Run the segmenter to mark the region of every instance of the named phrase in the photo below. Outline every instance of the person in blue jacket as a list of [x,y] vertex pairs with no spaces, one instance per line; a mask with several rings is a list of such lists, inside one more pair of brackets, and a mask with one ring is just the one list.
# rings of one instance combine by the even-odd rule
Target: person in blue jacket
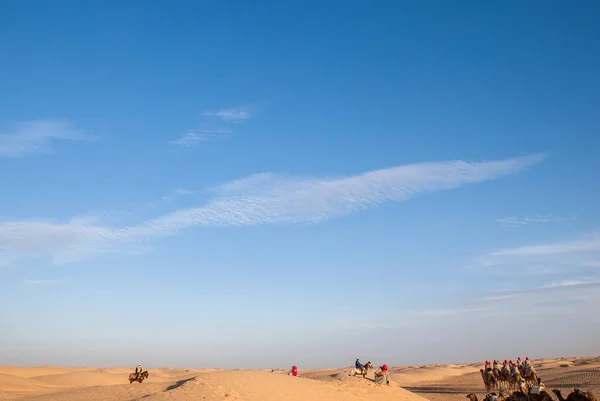
[[355,364],[355,366],[356,368],[361,370],[361,372],[362,372],[364,368],[362,364],[360,363],[359,358],[357,358]]

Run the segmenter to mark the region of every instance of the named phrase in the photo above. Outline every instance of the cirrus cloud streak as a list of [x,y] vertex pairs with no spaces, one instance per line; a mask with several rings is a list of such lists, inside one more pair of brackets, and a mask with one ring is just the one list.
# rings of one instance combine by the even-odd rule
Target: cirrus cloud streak
[[214,188],[215,196],[201,207],[183,209],[134,225],[122,227],[112,227],[82,219],[75,219],[64,223],[42,220],[8,221],[0,222],[0,254],[15,256],[50,255],[55,263],[64,263],[83,258],[93,254],[119,250],[130,245],[146,246],[144,242],[151,238],[174,235],[185,229],[197,226],[245,226],[270,224],[317,223],[371,208],[384,203],[403,201],[418,195],[457,188],[463,185],[478,183],[516,173],[543,160],[546,154],[536,154],[527,156],[484,162],[451,161],[410,164],[372,171],[348,177],[329,178],[293,177],[281,176],[269,173],[254,175],[247,178],[223,184]]

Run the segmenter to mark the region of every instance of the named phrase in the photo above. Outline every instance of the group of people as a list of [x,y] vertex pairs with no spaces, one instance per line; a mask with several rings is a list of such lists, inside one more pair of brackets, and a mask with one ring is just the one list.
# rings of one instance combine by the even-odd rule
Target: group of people
[[[375,376],[375,382],[379,384],[383,384],[384,381],[388,386],[390,383],[390,378],[388,372],[388,367],[385,363],[377,369],[374,374]],[[358,369],[362,372],[364,372],[365,367],[361,363],[359,358],[357,358],[355,362],[355,366],[357,370]]]
[[501,368],[499,370],[498,366],[499,364],[497,360],[493,360],[493,364],[486,360],[485,363],[484,370],[486,371],[499,372],[500,375],[504,377],[509,377],[507,376],[515,377],[519,374],[524,377],[529,377],[533,369],[530,361],[527,356],[523,362],[519,356],[516,363],[511,360],[510,361],[504,360]]
[[[388,366],[385,364],[378,368],[375,372],[375,381],[381,385],[384,381],[389,385],[390,381],[388,371]],[[139,375],[143,372],[141,364],[138,364],[135,369],[135,378],[137,381]],[[298,376],[298,367],[294,365],[288,374],[296,377]],[[355,364],[356,368],[361,370],[361,373],[366,368],[361,364],[359,358],[357,358]],[[489,362],[486,361],[486,367]],[[272,369],[271,373],[275,372]]]

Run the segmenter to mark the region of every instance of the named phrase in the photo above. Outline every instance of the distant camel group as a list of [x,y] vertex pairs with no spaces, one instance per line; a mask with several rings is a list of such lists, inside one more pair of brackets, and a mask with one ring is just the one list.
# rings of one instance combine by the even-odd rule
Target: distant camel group
[[480,370],[485,387],[487,391],[495,389],[500,391],[521,389],[525,393],[527,388],[541,385],[541,380],[538,376],[534,368],[530,364],[528,359],[522,364],[519,359],[516,364],[511,361],[504,361],[502,368],[499,368],[495,360],[492,368],[490,363],[486,360],[485,368]]

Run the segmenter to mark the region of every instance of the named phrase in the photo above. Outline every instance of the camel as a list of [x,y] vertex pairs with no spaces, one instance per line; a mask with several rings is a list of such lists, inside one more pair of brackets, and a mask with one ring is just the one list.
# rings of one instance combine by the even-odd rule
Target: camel
[[[521,375],[528,385],[534,386],[537,385],[539,378],[537,375],[537,372],[532,368],[534,367],[530,367],[529,372],[527,369],[523,369],[523,373],[521,373]],[[527,376],[526,373],[530,373]]]
[[[520,390],[511,392],[513,394],[508,395],[502,390],[500,390],[500,394],[492,393],[487,393],[484,401],[553,401],[544,384],[538,378],[538,386],[532,387],[526,393],[525,381],[520,378],[519,386]],[[597,401],[591,393],[586,394],[579,391],[579,395],[573,393],[568,396],[572,399],[563,400],[559,390],[553,390],[559,398],[559,401]],[[465,397],[470,399],[470,401],[478,401],[477,397],[474,393],[470,393]]]
[[373,365],[369,360],[364,366],[363,364],[364,369],[359,369],[355,367],[352,368],[348,376],[352,376],[361,375],[365,378],[369,369],[373,369]]
[[497,378],[498,388],[500,390],[516,390],[517,388],[521,388],[521,381],[523,381],[519,375],[515,376],[513,376],[509,375],[508,377],[504,376],[498,379]]
[[[498,397],[495,393],[487,394],[484,401],[553,401],[549,393],[543,390],[538,393],[540,394],[525,393],[521,391],[515,391],[511,394],[507,395],[502,391]],[[472,401],[478,401],[476,395],[472,393],[466,396]],[[573,401],[584,401],[582,400],[570,400]]]
[[480,368],[480,372],[482,376],[485,387],[487,391],[498,388],[498,384],[499,384],[497,379],[491,371],[491,368],[486,371]]
[[149,374],[147,370],[145,371],[144,371],[140,374],[139,375],[137,379],[135,377],[135,373],[131,373],[129,376],[129,380],[130,384],[134,382],[135,381],[142,383],[144,379],[149,377]]
[[517,371],[515,374],[510,376],[508,382],[508,384],[509,390],[515,389],[513,390],[519,389],[523,392],[525,393],[527,388],[527,383],[521,376]]
[[[496,395],[496,393],[492,392],[493,393],[488,393],[485,398],[484,401],[495,401],[502,400],[504,399]],[[478,399],[477,395],[473,393],[469,393],[466,397],[467,398],[471,401],[478,401]]]
[[590,391],[586,393],[577,388],[569,394],[566,400],[563,397],[560,390],[556,389],[552,390],[556,395],[559,401],[596,401],[595,395]]
[[552,398],[549,393],[545,391],[545,387],[540,389],[538,387],[538,390],[539,394],[535,393],[532,392],[532,388],[527,395],[527,400],[530,401],[553,401]]
[[515,390],[520,389],[526,392],[526,389],[525,389],[527,382],[523,380],[521,375],[518,370],[514,369],[514,374],[506,365],[500,370],[492,370],[492,375],[496,378],[497,384],[497,388],[500,390]]
[[478,399],[477,395],[473,393],[469,393],[466,397],[467,398],[471,401],[478,401]]

